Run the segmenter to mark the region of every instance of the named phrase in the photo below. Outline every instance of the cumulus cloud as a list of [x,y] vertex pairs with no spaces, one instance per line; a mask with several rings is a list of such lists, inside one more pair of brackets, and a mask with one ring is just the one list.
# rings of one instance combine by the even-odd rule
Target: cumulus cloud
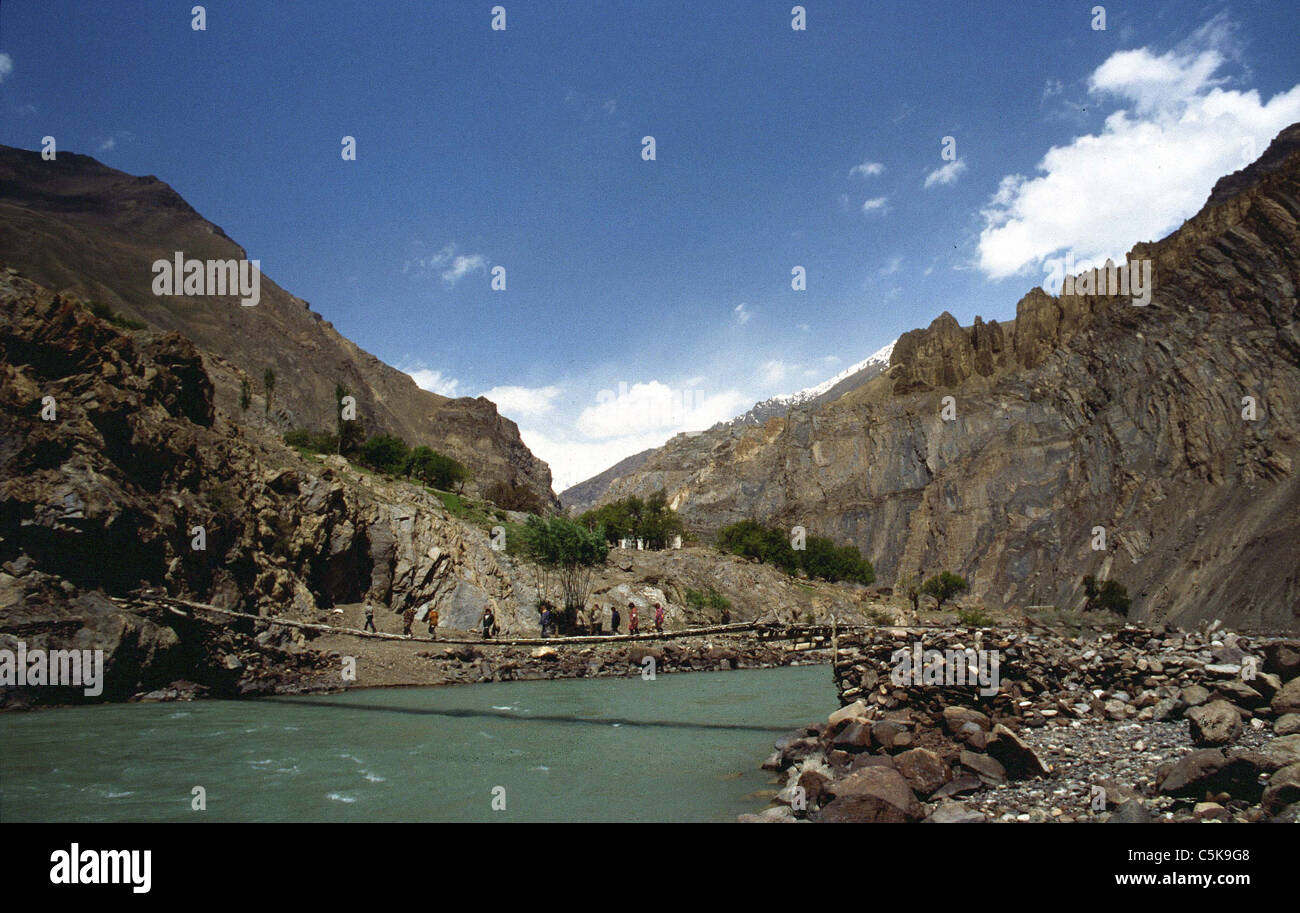
[[443,396],[452,397],[457,396],[458,380],[445,375],[441,371],[432,369],[420,364],[400,368],[415,381],[420,388]]
[[1159,239],[1200,209],[1218,177],[1242,168],[1259,155],[1280,129],[1300,119],[1300,84],[1263,101],[1257,91],[1225,88],[1225,79],[1216,75],[1232,55],[1230,30],[1217,18],[1179,47],[1160,55],[1148,48],[1115,52],[1091,74],[1087,89],[1097,100],[1118,102],[1099,133],[1080,136],[1065,145],[1051,148],[1037,165],[1037,176],[1006,175],[982,212],[985,224],[979,239],[977,265],[988,277],[996,279],[1044,268],[1045,260],[1070,253],[1078,263],[1121,259],[1136,241]]
[[497,386],[480,394],[496,404],[500,413],[512,417],[532,418],[544,415],[552,411],[554,407],[554,401],[561,391],[558,386],[549,386],[534,388],[519,386]]
[[882,214],[887,213],[889,209],[887,197],[879,197],[866,200],[861,207],[864,214],[869,214],[873,212],[878,212]]
[[729,390],[709,395],[700,390],[686,388],[675,389],[657,380],[620,385],[618,391],[603,390],[598,393],[596,404],[583,409],[574,424],[581,434],[590,439],[602,439],[631,436],[653,431],[673,433],[684,430],[701,430],[738,413],[749,403],[737,390]]
[[873,176],[877,176],[883,173],[885,167],[882,163],[867,161],[853,167],[849,172],[850,176],[861,176],[866,177]]
[[486,257],[481,254],[457,254],[457,244],[451,241],[438,252],[424,257],[416,257],[407,261],[403,267],[403,273],[412,273],[421,274],[437,272],[444,283],[452,287],[469,273],[486,269],[487,263]]
[[965,161],[960,159],[948,163],[930,172],[926,177],[924,183],[924,190],[936,185],[944,186],[953,184],[967,168]]

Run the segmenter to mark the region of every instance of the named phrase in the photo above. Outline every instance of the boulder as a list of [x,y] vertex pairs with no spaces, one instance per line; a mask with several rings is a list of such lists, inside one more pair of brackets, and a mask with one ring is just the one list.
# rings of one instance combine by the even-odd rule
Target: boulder
[[981,712],[961,706],[948,706],[943,709],[943,720],[946,731],[955,735],[961,731],[964,724],[970,723],[974,724],[984,731],[990,731],[991,723],[989,717]]
[[1274,734],[1278,736],[1284,736],[1300,733],[1300,713],[1290,713],[1284,715],[1275,721],[1273,728]]
[[1273,697],[1270,707],[1273,713],[1279,716],[1294,713],[1300,713],[1300,676],[1292,679]]
[[985,754],[980,754],[964,749],[960,752],[959,759],[962,767],[973,772],[983,782],[987,785],[997,785],[1006,782],[1006,770],[997,760]]
[[1287,806],[1300,801],[1300,763],[1295,763],[1280,769],[1271,776],[1269,784],[1262,794],[1261,805],[1266,813],[1271,815],[1276,814]]
[[876,823],[901,823],[919,821],[923,816],[923,809],[905,778],[895,770],[885,767],[874,766],[863,768],[829,785],[827,792],[835,797],[812,817],[817,821]]
[[1017,734],[1002,724],[998,724],[993,730],[993,737],[988,741],[987,753],[1004,767],[1008,775],[1014,779],[1023,779],[1048,776],[1052,770],[1043,762],[1029,745],[1024,742]]
[[894,757],[894,763],[897,769],[905,778],[917,794],[922,797],[928,797],[950,780],[952,775],[950,768],[940,757],[930,750],[922,748],[915,748],[900,753]]
[[987,821],[987,816],[980,812],[969,808],[962,803],[951,801],[944,801],[930,816],[925,819],[923,823],[983,823]]
[[1234,741],[1241,735],[1242,729],[1241,714],[1235,706],[1223,700],[1216,700],[1207,704],[1189,709],[1185,715],[1188,722],[1193,743],[1199,747],[1215,747],[1229,744]]
[[1191,798],[1201,798],[1215,783],[1217,778],[1229,762],[1222,752],[1216,749],[1202,749],[1188,754],[1174,762],[1159,784],[1159,791],[1166,795]]

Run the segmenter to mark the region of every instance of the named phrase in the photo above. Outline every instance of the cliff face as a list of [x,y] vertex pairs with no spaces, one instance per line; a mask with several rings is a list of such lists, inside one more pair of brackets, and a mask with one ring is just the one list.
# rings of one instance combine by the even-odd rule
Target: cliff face
[[[993,605],[1079,604],[1084,575],[1105,575],[1126,584],[1142,616],[1188,623],[1214,616],[1243,626],[1300,627],[1300,439],[1300,328],[1296,289],[1300,276],[1300,128],[1299,124],[1283,132],[1256,165],[1222,180],[1201,212],[1164,241],[1136,246],[1129,260],[1151,259],[1155,287],[1149,306],[1135,306],[1129,296],[1052,296],[1036,288],[1018,303],[1014,326],[980,321],[965,329],[947,314],[899,339],[886,375],[820,408],[798,409],[759,428],[676,439],[610,486],[606,499],[664,488],[689,525],[706,533],[749,516],[856,543],[886,581],[905,573],[953,569],[970,577],[974,593]],[[1106,550],[1091,548],[1098,525],[1106,529]],[[940,415],[946,395],[956,402],[953,422]],[[1243,418],[1245,396],[1255,398],[1256,418]]]
[[[495,405],[482,398],[448,398],[420,389],[411,378],[349,342],[307,304],[262,275],[258,305],[242,308],[236,296],[162,297],[154,295],[152,264],[182,251],[188,259],[245,259],[246,252],[189,206],[174,190],[154,177],[136,177],[111,169],[86,156],[60,152],[56,161],[43,161],[38,153],[0,146],[0,261],[46,287],[106,305],[128,318],[144,321],[152,329],[178,333],[198,345],[214,385],[216,407],[238,423],[282,433],[293,428],[334,429],[335,385],[344,384],[357,399],[358,419],[368,431],[384,431],[449,454],[471,467],[481,488],[499,480],[522,484],[548,503],[555,503],[549,468],[523,445],[516,425],[498,414]],[[267,367],[277,375],[270,411],[266,409],[262,378]],[[246,380],[253,391],[253,404],[246,410],[239,405],[241,383]]]

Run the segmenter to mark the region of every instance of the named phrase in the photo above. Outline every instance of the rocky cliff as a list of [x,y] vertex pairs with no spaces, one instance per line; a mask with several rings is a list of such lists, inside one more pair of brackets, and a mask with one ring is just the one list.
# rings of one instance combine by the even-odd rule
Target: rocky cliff
[[[471,468],[480,487],[503,480],[528,487],[546,503],[555,503],[549,468],[524,446],[515,424],[499,415],[494,404],[483,398],[448,398],[420,389],[408,375],[389,366],[343,337],[304,301],[262,276],[258,304],[242,308],[236,295],[192,297],[155,296],[153,261],[172,260],[177,250],[196,260],[246,259],[247,253],[218,227],[202,218],[170,187],[152,176],[137,177],[116,171],[87,156],[61,152],[55,161],[43,161],[38,153],[0,146],[0,262],[49,288],[91,300],[159,331],[174,331],[194,342],[203,354],[205,370],[213,380],[216,407],[240,424],[267,427],[281,433],[290,429],[332,430],[335,425],[335,387],[343,383],[357,399],[357,418],[366,429],[399,435],[412,445],[425,444],[457,458]],[[277,375],[270,411],[266,407],[262,377],[268,367]],[[254,402],[245,410],[239,402],[242,382],[250,385]]]
[[[1084,575],[1107,576],[1126,584],[1141,618],[1189,623],[1212,616],[1246,627],[1293,629],[1300,625],[1300,439],[1300,328],[1296,290],[1300,275],[1300,124],[1284,130],[1256,164],[1219,182],[1203,210],[1163,241],[1136,245],[1129,260],[1151,260],[1155,292],[1146,307],[1123,295],[1050,295],[1036,288],[1019,301],[1014,322],[981,321],[963,328],[948,313],[899,339],[886,374],[820,407],[795,409],[760,426],[677,438],[607,488],[606,500],[664,488],[688,525],[707,534],[746,516],[809,530],[860,546],[886,581],[906,573],[953,569],[971,578],[973,592],[990,604],[1079,606]],[[942,414],[948,395],[955,413]]]

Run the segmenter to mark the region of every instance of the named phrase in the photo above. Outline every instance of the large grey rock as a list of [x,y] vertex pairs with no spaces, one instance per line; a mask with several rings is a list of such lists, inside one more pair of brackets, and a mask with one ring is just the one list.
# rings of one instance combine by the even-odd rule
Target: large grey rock
[[1217,700],[1208,704],[1190,709],[1184,714],[1188,722],[1193,743],[1200,747],[1215,747],[1227,745],[1236,740],[1242,732],[1241,714],[1236,707],[1223,700]]
[[866,767],[830,784],[826,793],[835,797],[813,816],[814,820],[832,822],[902,823],[921,820],[924,811],[905,778],[895,770],[885,767]]

